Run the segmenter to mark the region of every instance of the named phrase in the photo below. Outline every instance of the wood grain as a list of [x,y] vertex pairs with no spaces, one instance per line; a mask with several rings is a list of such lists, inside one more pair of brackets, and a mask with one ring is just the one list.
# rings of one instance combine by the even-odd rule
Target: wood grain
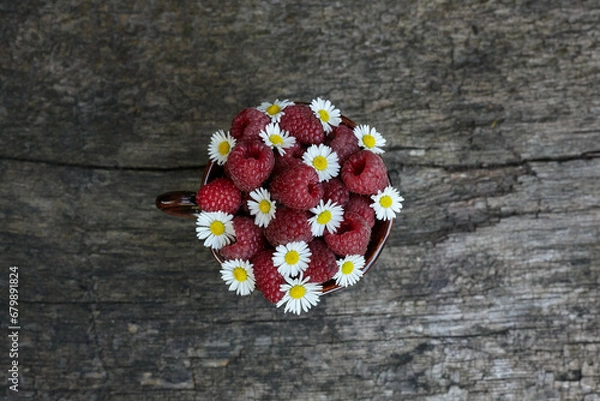
[[[600,400],[600,50],[600,7],[596,1],[351,1],[342,3],[270,1],[72,1],[40,2],[0,2],[0,217],[0,248],[4,266],[19,265],[21,277],[21,385],[18,398],[1,383],[10,399],[131,401],[136,400]],[[174,190],[197,190],[207,161],[206,142],[213,131],[227,128],[238,109],[278,98],[309,100],[316,96],[327,97],[355,122],[376,126],[389,141],[385,157],[392,179],[406,200],[387,247],[370,273],[355,287],[326,297],[309,315],[290,316],[268,304],[259,294],[242,298],[227,292],[209,252],[195,239],[193,222],[161,214],[154,206],[155,195]],[[2,274],[2,298],[6,300],[7,274]],[[0,323],[6,328],[8,316],[2,313]]]

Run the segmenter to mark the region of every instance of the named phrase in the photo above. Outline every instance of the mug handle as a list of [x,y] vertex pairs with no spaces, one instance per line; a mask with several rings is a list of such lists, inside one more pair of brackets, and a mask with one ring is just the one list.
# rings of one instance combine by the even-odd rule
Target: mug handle
[[196,218],[196,215],[200,213],[198,206],[195,199],[197,193],[186,191],[174,191],[161,194],[156,199],[156,207],[160,210],[172,216],[190,218]]

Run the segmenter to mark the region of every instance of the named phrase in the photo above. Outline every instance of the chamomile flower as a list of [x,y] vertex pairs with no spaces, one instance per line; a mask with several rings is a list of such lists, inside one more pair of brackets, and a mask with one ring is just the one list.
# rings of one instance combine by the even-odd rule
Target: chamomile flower
[[204,239],[204,246],[215,249],[219,249],[232,242],[235,237],[235,233],[232,222],[233,215],[218,211],[216,212],[201,212],[197,219],[197,225],[196,230],[198,239]]
[[343,258],[336,261],[339,269],[333,278],[336,282],[336,284],[342,287],[353,285],[360,280],[363,275],[363,268],[365,264],[365,258],[361,255],[348,255]]
[[258,107],[258,111],[259,110],[271,117],[272,121],[276,122],[280,121],[281,117],[284,113],[283,111],[287,106],[294,105],[294,103],[286,99],[281,101],[278,99],[271,103],[269,102],[264,102]]
[[304,163],[313,167],[316,171],[320,182],[328,180],[338,175],[340,167],[337,153],[330,148],[330,147],[323,144],[316,145],[312,144],[305,152],[302,158]]
[[274,216],[276,211],[276,206],[275,201],[271,200],[270,193],[267,189],[262,188],[258,188],[249,193],[250,198],[247,202],[250,214],[255,216],[255,224],[260,227],[267,227]]
[[310,107],[313,112],[322,124],[323,128],[326,133],[330,133],[332,131],[332,127],[337,127],[341,122],[341,114],[340,110],[334,107],[329,100],[325,100],[318,98],[311,101]]
[[293,147],[296,141],[296,138],[292,136],[286,131],[281,129],[279,125],[273,122],[267,125],[258,135],[263,139],[264,143],[273,149],[274,147],[278,151],[280,155],[284,155],[286,153],[286,149]]
[[385,138],[373,127],[371,127],[368,125],[357,125],[353,131],[358,140],[359,146],[363,148],[371,151],[376,154],[381,154],[385,152],[381,147],[385,146],[386,142]]
[[318,205],[309,210],[315,215],[308,220],[311,226],[311,229],[313,236],[322,236],[326,228],[329,233],[334,233],[340,225],[343,218],[343,207],[329,199],[325,204],[321,198]]
[[212,135],[208,149],[209,155],[209,159],[219,165],[223,165],[227,160],[229,154],[236,143],[236,139],[231,136],[229,132],[225,133],[223,130],[219,130]]
[[397,189],[391,186],[387,186],[385,189],[381,190],[376,194],[371,196],[373,203],[370,205],[375,211],[377,219],[382,220],[391,220],[395,218],[397,213],[401,212],[402,206],[401,202],[405,200],[399,193]]
[[294,279],[289,278],[285,278],[286,283],[281,285],[280,289],[284,294],[283,298],[276,304],[277,308],[285,304],[284,313],[290,311],[298,315],[303,311],[307,312],[311,307],[316,305],[320,301],[320,297],[323,288],[321,284],[307,282],[311,277],[302,278],[302,276]]
[[220,274],[222,278],[229,287],[229,291],[235,291],[237,295],[241,295],[243,296],[248,295],[255,289],[255,280],[253,270],[253,265],[248,261],[240,259],[226,260],[221,266]]
[[296,241],[285,244],[278,245],[275,250],[272,257],[273,263],[277,268],[279,273],[286,277],[293,277],[304,271],[308,266],[312,254],[306,242],[302,241]]

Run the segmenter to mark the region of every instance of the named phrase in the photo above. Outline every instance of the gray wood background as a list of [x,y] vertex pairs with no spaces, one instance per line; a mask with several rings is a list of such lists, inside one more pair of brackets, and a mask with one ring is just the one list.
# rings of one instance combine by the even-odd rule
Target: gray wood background
[[[158,400],[600,400],[600,4],[597,0],[495,1],[424,0],[420,1],[196,1],[4,0],[0,4],[0,249],[2,256],[2,303],[7,302],[8,266],[20,267],[20,391],[16,397],[3,379],[0,389],[10,399],[127,401]],[[299,318],[272,307],[258,293],[244,299],[226,291],[209,253],[195,237],[193,221],[170,217],[154,209],[154,196],[170,190],[197,190],[207,158],[206,145],[211,132],[225,128],[239,109],[277,98],[308,100],[318,96],[328,98],[355,121],[377,127],[389,140],[385,160],[406,201],[387,247],[376,266],[356,287],[324,298],[318,307]],[[0,351],[3,373],[8,369],[8,340]],[[0,322],[7,328],[9,318],[4,310]]]

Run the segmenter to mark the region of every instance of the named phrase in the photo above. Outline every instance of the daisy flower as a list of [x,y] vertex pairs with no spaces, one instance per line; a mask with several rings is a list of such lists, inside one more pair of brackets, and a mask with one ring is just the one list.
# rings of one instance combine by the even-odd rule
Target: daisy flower
[[221,266],[220,274],[222,278],[229,287],[229,291],[236,291],[236,294],[244,296],[249,294],[255,289],[255,281],[252,263],[241,259],[226,260]]
[[311,229],[313,236],[322,236],[326,228],[329,233],[334,233],[340,225],[343,218],[343,207],[329,199],[325,204],[321,198],[318,205],[309,210],[315,215],[308,220],[311,226]]
[[249,193],[250,198],[247,202],[250,214],[255,216],[255,224],[260,227],[267,227],[274,216],[276,211],[276,203],[271,199],[269,191],[263,188],[258,188]]
[[295,104],[287,99],[281,101],[277,98],[273,103],[267,102],[262,102],[258,109],[269,116],[275,122],[279,122],[282,115],[284,114],[283,109],[288,106]]
[[302,241],[297,241],[295,242],[291,242],[284,245],[278,245],[276,248],[272,258],[274,265],[278,268],[278,272],[284,276],[292,277],[297,275],[305,270],[310,262],[311,252],[306,242]]
[[337,127],[341,122],[341,114],[340,110],[334,107],[329,100],[325,100],[318,98],[311,101],[310,107],[313,112],[322,124],[323,128],[326,133],[330,133],[332,131],[332,127]]
[[219,165],[223,165],[227,160],[227,158],[231,150],[236,144],[236,139],[231,136],[229,132],[225,133],[223,130],[219,130],[211,136],[210,143],[208,149],[209,155],[209,159]]
[[204,239],[204,246],[215,249],[219,249],[228,244],[235,238],[235,234],[232,222],[233,215],[218,211],[216,212],[201,212],[197,219],[197,225],[196,230],[198,239]]
[[330,147],[322,144],[316,145],[312,144],[305,152],[302,158],[304,163],[314,168],[318,175],[320,182],[329,180],[329,179],[337,176],[340,169],[337,153],[333,151]]
[[371,198],[374,202],[370,205],[375,211],[377,219],[382,220],[390,220],[395,218],[397,213],[399,213],[402,208],[402,201],[404,201],[404,197],[401,197],[397,189],[391,186],[387,186],[384,190],[380,190],[376,195],[372,195]]
[[320,296],[323,288],[321,284],[313,283],[308,283],[309,277],[304,278],[300,277],[295,279],[286,278],[286,283],[281,285],[280,289],[284,294],[283,298],[276,304],[277,308],[285,304],[284,313],[290,311],[298,315],[303,311],[307,312],[311,307],[316,305],[320,300]]
[[363,148],[371,151],[376,154],[381,154],[385,152],[381,147],[385,146],[386,140],[382,136],[376,129],[371,127],[368,125],[357,125],[353,131],[359,142],[359,146]]
[[365,258],[361,255],[348,255],[345,257],[336,261],[339,268],[338,272],[335,274],[333,278],[339,286],[345,287],[356,284],[364,274],[362,270],[365,264]]
[[274,147],[278,151],[280,155],[284,155],[286,153],[286,149],[293,147],[296,141],[296,138],[292,136],[286,131],[281,129],[277,123],[274,122],[267,125],[264,130],[259,133],[260,137],[263,139],[264,143],[273,149]]

